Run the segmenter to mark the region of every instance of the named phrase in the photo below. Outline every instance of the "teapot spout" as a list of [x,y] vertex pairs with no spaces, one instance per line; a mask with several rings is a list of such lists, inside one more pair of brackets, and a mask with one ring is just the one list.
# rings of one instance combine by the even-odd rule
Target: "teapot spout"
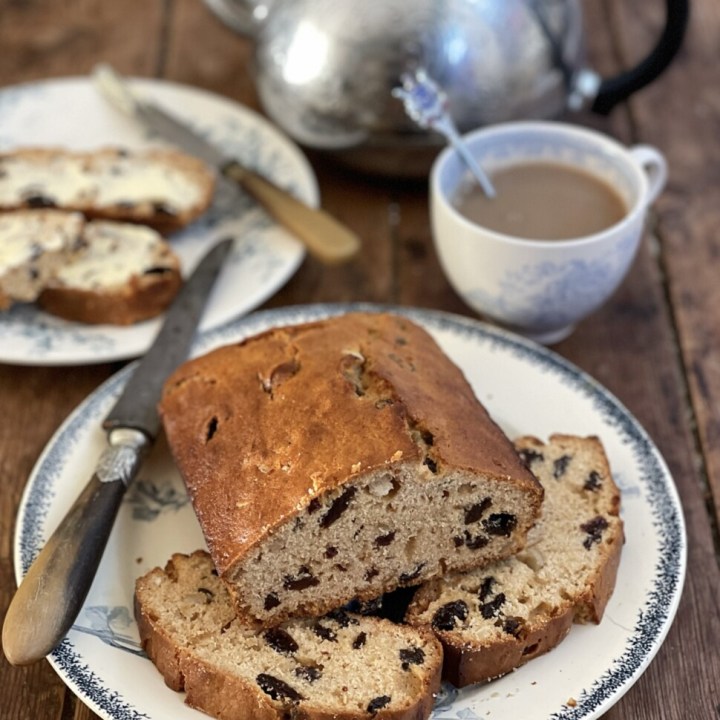
[[268,15],[275,0],[205,0],[205,3],[214,14],[225,24],[240,34],[254,39],[258,29]]

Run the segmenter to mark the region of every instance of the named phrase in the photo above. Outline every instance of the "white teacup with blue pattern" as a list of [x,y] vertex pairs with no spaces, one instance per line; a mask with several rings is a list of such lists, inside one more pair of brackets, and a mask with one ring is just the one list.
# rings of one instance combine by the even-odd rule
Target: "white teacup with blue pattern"
[[576,239],[556,241],[520,239],[489,230],[469,220],[455,208],[452,201],[468,170],[452,147],[444,150],[435,162],[431,174],[431,213],[434,240],[441,264],[451,284],[468,305],[492,321],[545,344],[558,342],[570,334],[577,323],[602,305],[619,286],[631,264],[641,240],[647,209],[660,193],[667,179],[667,167],[663,154],[646,144],[627,148],[611,138],[595,131],[559,122],[529,121],[499,124],[475,131],[463,137],[469,148],[487,172],[502,166],[530,162],[557,162],[581,169],[603,180],[620,194],[628,210],[623,220],[601,232]]

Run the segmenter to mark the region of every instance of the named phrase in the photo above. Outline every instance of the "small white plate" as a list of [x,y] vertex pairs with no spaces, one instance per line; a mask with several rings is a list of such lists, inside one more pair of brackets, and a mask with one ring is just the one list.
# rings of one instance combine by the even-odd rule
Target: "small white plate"
[[[187,275],[214,241],[231,235],[237,239],[206,308],[201,328],[209,329],[257,307],[285,284],[299,266],[305,254],[303,246],[255,205],[249,196],[233,186],[220,185],[210,210],[194,224],[169,238],[181,261],[183,275]],[[162,140],[146,132],[140,125],[107,105],[87,78],[66,78],[11,87],[0,91],[0,152],[26,146],[53,146],[81,150],[113,146],[140,149],[164,144]],[[190,125],[227,154],[262,173],[309,204],[317,207],[319,199],[317,183],[311,167],[297,146],[256,113],[232,101],[198,89],[156,80],[132,80],[131,87],[142,97],[151,99]],[[22,304],[0,314],[0,362],[28,365],[74,365],[115,361],[144,354],[160,328],[161,318],[126,327],[84,325],[52,317],[30,304]]]
[[[555,432],[598,436],[605,446],[615,478],[621,488],[626,537],[615,590],[601,625],[575,626],[561,646],[495,682],[458,691],[445,683],[432,717],[436,720],[520,719],[525,720],[590,720],[607,711],[637,680],[660,647],[674,617],[683,584],[686,562],[686,540],[682,511],[674,484],[662,457],[640,425],[619,402],[592,378],[550,351],[511,334],[465,318],[432,311],[395,308],[429,330],[444,350],[464,371],[481,401],[510,436],[529,434],[544,438]],[[125,499],[96,578],[76,625],[48,659],[69,687],[100,716],[109,720],[200,720],[205,716],[183,705],[184,694],[171,691],[140,651],[137,630],[132,614],[134,579],[157,565],[163,566],[173,552],[190,552],[205,545],[182,483],[164,446],[158,444]],[[130,366],[114,376],[77,408],[51,441],[30,477],[20,506],[15,543],[15,571],[19,580],[83,485],[106,442],[100,424],[132,371]],[[277,325],[296,323],[354,309],[378,310],[378,306],[320,305],[260,312],[205,334],[195,347],[195,355]]]

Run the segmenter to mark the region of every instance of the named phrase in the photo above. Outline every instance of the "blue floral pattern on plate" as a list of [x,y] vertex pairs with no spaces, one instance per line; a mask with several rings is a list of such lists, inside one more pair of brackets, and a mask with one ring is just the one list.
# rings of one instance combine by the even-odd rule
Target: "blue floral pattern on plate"
[[[676,610],[683,583],[687,550],[682,511],[674,484],[660,453],[632,415],[599,383],[554,353],[512,334],[468,319],[433,311],[365,305],[319,305],[258,312],[202,334],[195,347],[197,354],[275,326],[311,320],[351,310],[394,310],[425,326],[463,371],[492,415],[511,436],[529,433],[543,438],[556,431],[600,436],[623,492],[623,513],[627,537],[614,594],[601,627],[575,626],[558,649],[487,685],[457,689],[445,683],[437,697],[432,720],[471,720],[514,717],[526,720],[590,720],[602,714],[637,680],[661,645]],[[148,719],[200,720],[203,716],[183,705],[182,695],[168,690],[140,650],[137,630],[131,616],[133,580],[156,565],[163,565],[173,552],[188,552],[204,545],[202,537],[166,448],[158,447],[145,464],[139,481],[123,504],[95,583],[75,627],[49,659],[64,681],[100,716],[109,720]],[[83,475],[105,443],[99,424],[133,369],[130,365],[106,382],[71,415],[52,440],[32,473],[19,512],[15,559],[17,576],[21,578],[83,481]]]

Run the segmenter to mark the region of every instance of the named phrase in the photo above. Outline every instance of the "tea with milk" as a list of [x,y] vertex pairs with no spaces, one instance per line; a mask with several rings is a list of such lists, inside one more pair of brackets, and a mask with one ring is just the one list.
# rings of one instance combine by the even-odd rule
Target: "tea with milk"
[[507,235],[528,240],[567,240],[596,234],[612,226],[624,218],[629,210],[620,194],[604,180],[581,169],[555,162],[528,162],[499,168],[490,174],[497,196],[491,199],[487,197],[477,183],[467,181],[457,192],[453,203],[460,213],[479,226]]

